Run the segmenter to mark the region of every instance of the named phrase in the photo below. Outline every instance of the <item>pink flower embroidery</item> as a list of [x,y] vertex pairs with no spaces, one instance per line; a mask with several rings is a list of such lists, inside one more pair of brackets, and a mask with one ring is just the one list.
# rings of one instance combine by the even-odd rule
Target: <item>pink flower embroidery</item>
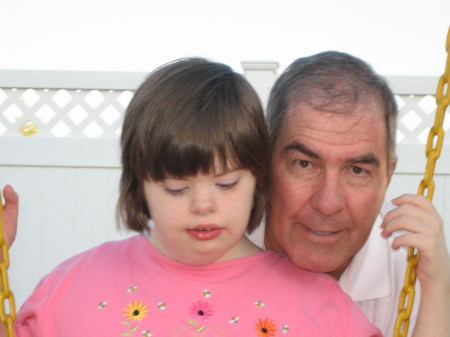
[[209,318],[213,315],[214,311],[211,305],[208,303],[204,301],[199,301],[197,302],[192,304],[190,308],[189,307],[189,312],[192,317],[197,320],[204,320]]

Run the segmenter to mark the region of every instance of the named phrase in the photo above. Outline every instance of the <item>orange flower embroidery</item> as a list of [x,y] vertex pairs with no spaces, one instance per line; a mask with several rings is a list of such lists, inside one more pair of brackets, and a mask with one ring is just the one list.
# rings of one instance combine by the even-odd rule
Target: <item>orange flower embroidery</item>
[[267,319],[261,320],[263,319],[259,319],[255,329],[258,337],[275,337],[276,331],[277,326],[273,323],[273,321],[266,318]]

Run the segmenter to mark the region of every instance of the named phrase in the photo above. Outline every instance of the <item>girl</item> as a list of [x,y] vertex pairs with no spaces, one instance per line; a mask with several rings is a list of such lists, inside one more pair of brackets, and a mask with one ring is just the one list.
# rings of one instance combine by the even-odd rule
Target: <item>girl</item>
[[284,255],[262,250],[251,242],[245,234],[254,230],[261,222],[269,192],[270,174],[270,145],[261,105],[256,93],[245,79],[225,65],[192,57],[172,62],[154,71],[137,91],[126,112],[121,138],[123,169],[117,213],[119,221],[138,235],[116,242],[109,242],[69,259],[44,278],[18,314],[15,327],[17,336],[73,337],[86,336],[151,336],[155,337],[210,336],[274,337],[279,336],[380,336],[379,332],[349,298],[330,277],[298,269]]

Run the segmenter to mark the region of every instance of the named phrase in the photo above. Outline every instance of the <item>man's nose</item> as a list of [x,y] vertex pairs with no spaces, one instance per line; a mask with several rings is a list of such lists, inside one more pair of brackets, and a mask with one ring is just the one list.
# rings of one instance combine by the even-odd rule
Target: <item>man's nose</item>
[[332,173],[326,172],[318,181],[313,195],[311,199],[311,206],[315,209],[321,213],[325,215],[332,215],[337,213],[344,208],[344,191],[341,182],[337,173]]

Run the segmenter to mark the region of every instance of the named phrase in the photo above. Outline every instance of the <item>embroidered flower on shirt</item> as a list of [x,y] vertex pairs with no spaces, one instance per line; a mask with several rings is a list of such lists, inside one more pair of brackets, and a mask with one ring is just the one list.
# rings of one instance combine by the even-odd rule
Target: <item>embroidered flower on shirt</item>
[[277,328],[276,330],[277,327],[273,322],[272,320],[265,318],[267,319],[259,319],[255,329],[256,332],[258,337],[272,337],[276,336]]
[[208,303],[204,301],[199,301],[197,302],[192,304],[189,310],[190,315],[195,319],[202,320],[208,319],[209,318],[213,315],[214,311],[211,305]]
[[229,323],[233,324],[237,324],[239,322],[240,318],[236,316],[234,317],[232,317],[229,322]]
[[266,304],[262,301],[257,301],[253,303],[258,307],[264,307],[265,305]]
[[131,320],[135,321],[136,320],[140,320],[147,316],[146,313],[148,312],[147,308],[148,307],[141,302],[143,301],[134,301],[133,303],[129,304],[128,305],[126,309],[124,309],[125,313],[124,314],[127,318],[127,320]]
[[165,310],[167,307],[167,305],[163,302],[158,302],[157,304],[157,308],[161,310]]
[[211,292],[208,290],[206,289],[202,291],[202,297],[203,295],[206,299],[207,298],[211,297]]
[[290,330],[289,326],[288,325],[284,325],[282,328],[282,332],[285,334],[287,334]]

